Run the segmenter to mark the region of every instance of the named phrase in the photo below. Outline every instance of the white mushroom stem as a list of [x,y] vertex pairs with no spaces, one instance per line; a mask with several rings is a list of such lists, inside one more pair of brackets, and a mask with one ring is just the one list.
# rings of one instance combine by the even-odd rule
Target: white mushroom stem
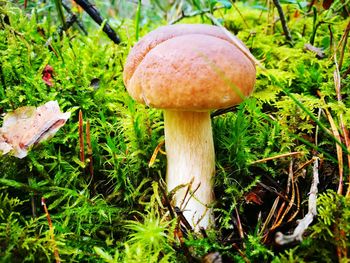
[[[165,132],[165,144],[167,156],[167,182],[168,192],[181,185],[186,185],[175,192],[175,205],[179,207],[190,224],[197,230],[201,227],[207,228],[213,221],[212,211],[209,207],[212,203],[214,198],[213,191],[213,178],[215,171],[215,156],[210,116],[209,112],[200,112],[178,111],[164,110]],[[190,184],[191,186],[190,192],[186,195],[187,189]]]

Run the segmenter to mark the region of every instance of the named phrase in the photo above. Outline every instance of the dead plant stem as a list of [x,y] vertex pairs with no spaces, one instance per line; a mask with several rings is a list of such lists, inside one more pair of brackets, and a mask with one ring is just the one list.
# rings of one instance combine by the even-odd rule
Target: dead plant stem
[[44,209],[45,214],[47,218],[48,223],[51,237],[51,239],[54,249],[54,253],[55,261],[56,263],[60,263],[61,262],[58,249],[57,250],[57,245],[55,241],[54,232],[54,231],[51,218],[49,212],[47,208],[45,199],[43,197],[41,200],[42,205]]
[[78,125],[79,137],[80,155],[80,160],[83,164],[85,161],[84,142],[84,138],[83,123],[83,115],[81,109],[79,112],[79,120]]

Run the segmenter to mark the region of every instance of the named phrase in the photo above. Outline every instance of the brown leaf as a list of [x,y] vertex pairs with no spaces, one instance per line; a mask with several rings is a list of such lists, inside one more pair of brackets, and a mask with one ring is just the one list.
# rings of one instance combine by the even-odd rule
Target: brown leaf
[[49,86],[53,86],[52,79],[53,69],[50,65],[46,65],[42,73],[42,78],[45,83]]
[[326,10],[328,10],[334,1],[335,0],[324,0],[322,4],[323,8]]
[[248,193],[244,196],[245,201],[249,204],[249,203],[253,203],[257,205],[262,205],[263,203],[262,197],[264,196],[265,192],[265,190],[260,186],[256,186]]

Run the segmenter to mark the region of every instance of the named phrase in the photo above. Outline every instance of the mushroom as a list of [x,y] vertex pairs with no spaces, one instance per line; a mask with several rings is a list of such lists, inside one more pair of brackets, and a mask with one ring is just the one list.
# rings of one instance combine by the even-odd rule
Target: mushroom
[[[210,110],[229,107],[239,103],[252,92],[255,82],[256,71],[254,62],[245,54],[250,54],[248,49],[236,38],[216,26],[200,24],[181,24],[161,27],[144,36],[131,50],[127,58],[123,74],[124,82],[129,93],[135,100],[146,105],[164,110],[165,145],[167,158],[167,166],[166,179],[168,191],[177,189],[174,197],[175,205],[179,207],[184,204],[183,213],[190,224],[198,231],[199,227],[208,228],[214,222],[211,206],[214,200],[213,185],[213,177],[215,173],[215,155],[210,115]],[[186,197],[187,188],[180,185],[192,186],[190,193],[190,198]],[[237,41],[243,47],[244,51],[236,46]]]

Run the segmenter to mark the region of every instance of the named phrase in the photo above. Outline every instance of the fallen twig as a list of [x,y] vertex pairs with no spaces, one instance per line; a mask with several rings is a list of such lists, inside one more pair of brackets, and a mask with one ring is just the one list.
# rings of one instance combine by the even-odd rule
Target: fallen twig
[[178,207],[175,207],[174,210],[177,215],[177,216],[182,224],[186,227],[186,229],[192,232],[193,230],[191,226],[183,214],[182,210]]
[[292,38],[288,27],[286,21],[282,7],[279,1],[280,0],[273,0],[274,4],[276,7],[279,14],[280,19],[285,36],[288,41],[292,42]]
[[[102,24],[104,20],[101,16],[97,9],[90,3],[86,0],[74,0],[77,4],[83,8],[98,25],[102,25]],[[103,27],[103,30],[114,43],[118,44],[121,42],[119,37],[118,37],[116,33],[111,27],[108,23],[105,23]]]
[[58,35],[61,36],[62,36],[63,32],[68,30],[76,21],[77,23],[77,16],[74,14],[73,14],[69,16],[66,21],[64,26],[60,26],[58,29]]
[[[83,35],[88,35],[88,33],[79,19],[77,18],[75,22],[82,31],[85,34]],[[76,18],[76,14],[70,9],[68,5],[67,5],[63,2],[62,1],[62,5],[66,11],[66,12],[72,16],[74,15]]]
[[310,51],[316,54],[316,57],[320,59],[325,58],[326,55],[325,54],[322,48],[318,48],[308,43],[304,45],[304,50]]
[[302,236],[307,228],[312,223],[313,219],[317,214],[317,196],[318,190],[317,186],[319,182],[319,176],[318,172],[319,164],[319,157],[314,157],[313,175],[313,179],[310,190],[308,204],[309,205],[308,212],[303,219],[299,220],[298,225],[295,229],[291,235],[285,235],[281,232],[277,232],[275,238],[276,243],[280,245],[284,245],[290,243],[294,241],[302,241]]
[[219,116],[225,114],[229,112],[233,112],[236,108],[236,106],[231,106],[233,107],[230,107],[222,109],[215,110],[215,111],[211,113],[210,117],[213,118],[217,116]]

